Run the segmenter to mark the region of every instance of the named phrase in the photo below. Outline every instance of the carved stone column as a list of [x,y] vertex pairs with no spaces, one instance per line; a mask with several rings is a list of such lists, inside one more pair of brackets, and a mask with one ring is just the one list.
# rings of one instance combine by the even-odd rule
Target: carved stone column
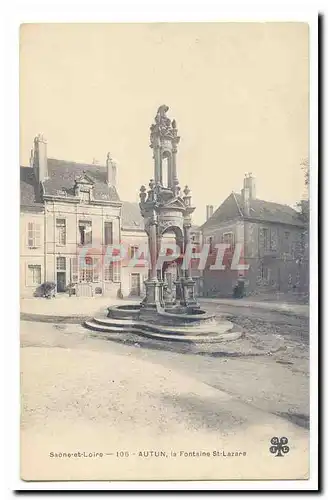
[[[188,267],[184,271],[184,276],[182,279],[183,297],[181,302],[184,306],[189,307],[200,307],[196,299],[195,294],[195,282],[191,276],[191,258],[188,263]],[[186,256],[187,250],[190,251],[191,237],[191,223],[184,224],[184,253]]]
[[160,146],[159,144],[155,146],[153,151],[154,151],[155,171],[155,181],[156,183],[159,182],[162,184],[162,166],[161,151]]
[[179,183],[177,175],[176,157],[177,153],[177,148],[174,146],[172,150],[172,187],[177,186]]
[[[191,231],[191,224],[186,224],[188,225],[184,225],[184,254],[185,256],[187,252],[187,248],[188,250],[190,249],[191,237],[190,233]],[[187,279],[188,278],[191,276],[191,260],[189,260],[188,264],[188,268],[184,270],[184,275]]]
[[164,305],[163,300],[163,283],[158,280],[156,267],[157,261],[157,214],[153,213],[152,217],[148,221],[146,225],[146,230],[148,234],[150,261],[149,279],[145,281],[146,295],[142,303],[142,310],[141,314],[144,319],[154,320],[153,314]]
[[157,272],[156,268],[157,258],[157,230],[156,232],[157,225],[157,221],[154,219],[152,219],[149,224],[148,235],[149,246],[150,260],[150,279],[154,281],[158,280],[157,279]]

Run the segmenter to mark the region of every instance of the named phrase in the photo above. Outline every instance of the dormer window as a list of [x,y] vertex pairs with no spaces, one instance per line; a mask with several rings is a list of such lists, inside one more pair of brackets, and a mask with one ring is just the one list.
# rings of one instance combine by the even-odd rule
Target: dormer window
[[89,203],[90,201],[90,191],[84,190],[80,190],[79,195],[81,202],[84,202]]
[[92,179],[84,173],[83,174],[83,175],[75,179],[75,184],[74,188],[75,192],[75,196],[79,197],[81,202],[84,203],[89,203],[92,199],[94,183]]

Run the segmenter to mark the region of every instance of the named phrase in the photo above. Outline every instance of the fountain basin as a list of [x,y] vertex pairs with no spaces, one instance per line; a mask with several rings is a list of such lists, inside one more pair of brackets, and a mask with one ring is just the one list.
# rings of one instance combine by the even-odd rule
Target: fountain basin
[[117,319],[132,319],[138,321],[145,321],[165,326],[168,325],[176,327],[183,326],[190,326],[192,327],[207,323],[213,323],[215,320],[215,315],[209,313],[199,308],[184,308],[180,306],[166,310],[163,308],[159,308],[152,310],[144,310],[141,305],[130,304],[132,305],[119,305],[108,307],[108,318]]
[[167,311],[160,307],[151,311],[142,309],[142,306],[133,304],[129,305],[121,305],[109,307],[107,316],[101,317],[96,317],[91,320],[84,322],[86,327],[95,331],[110,333],[115,337],[121,334],[132,333],[159,340],[192,342],[197,343],[212,343],[236,340],[243,336],[243,332],[231,322],[223,318],[217,318],[213,315],[199,308],[192,309],[178,308],[179,312]]

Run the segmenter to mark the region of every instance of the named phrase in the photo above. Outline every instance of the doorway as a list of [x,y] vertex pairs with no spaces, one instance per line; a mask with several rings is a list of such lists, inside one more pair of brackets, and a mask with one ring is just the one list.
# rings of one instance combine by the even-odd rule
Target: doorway
[[133,296],[140,296],[140,274],[138,273],[132,273],[131,276],[131,290],[130,295]]
[[57,271],[57,293],[65,292],[66,288],[66,272],[64,271]]

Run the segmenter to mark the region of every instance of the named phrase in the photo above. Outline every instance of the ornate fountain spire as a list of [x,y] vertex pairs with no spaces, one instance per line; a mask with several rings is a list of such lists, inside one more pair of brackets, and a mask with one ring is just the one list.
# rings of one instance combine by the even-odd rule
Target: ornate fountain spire
[[[154,151],[154,174],[155,182],[160,184],[169,189],[175,190],[178,183],[176,167],[177,144],[179,143],[180,139],[178,135],[176,120],[167,117],[167,113],[170,108],[166,105],[161,105],[158,109],[154,121],[150,128],[150,146]],[[165,172],[164,163],[167,162],[167,173]]]

